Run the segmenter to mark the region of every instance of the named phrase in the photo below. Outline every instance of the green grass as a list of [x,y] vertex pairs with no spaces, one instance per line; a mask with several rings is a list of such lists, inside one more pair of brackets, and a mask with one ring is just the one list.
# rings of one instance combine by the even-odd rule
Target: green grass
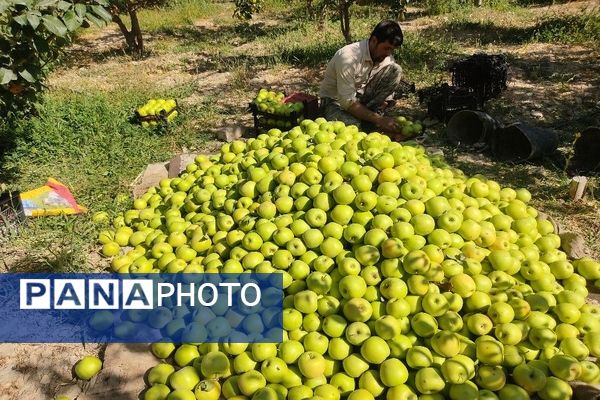
[[536,26],[532,35],[532,40],[541,43],[562,43],[566,44],[585,43],[592,43],[596,46],[600,45],[600,15],[597,11],[573,15],[557,16],[544,19]]
[[118,195],[131,193],[130,184],[148,163],[168,160],[182,147],[195,148],[208,139],[208,135],[197,129],[192,129],[192,124],[199,120],[206,126],[214,117],[214,110],[209,104],[182,112],[175,125],[166,132],[142,128],[129,122],[134,105],[143,104],[149,97],[183,97],[190,94],[189,87],[176,87],[164,93],[138,92],[65,94],[58,92],[47,95],[39,116],[18,122],[15,126],[0,127],[0,140],[9,150],[0,161],[3,171],[0,180],[9,182],[9,189],[28,190],[44,185],[48,177],[54,177],[69,186],[79,204],[89,208],[90,213],[84,216],[40,218],[32,220],[28,228],[13,242],[14,246],[27,249],[28,259],[22,263],[31,263],[33,269],[40,268],[62,270],[85,268],[85,258],[95,242],[96,230],[89,218],[94,211],[106,210],[114,214],[127,206],[128,202],[117,201]]
[[[560,15],[544,16],[534,23],[525,26],[517,20],[510,24],[505,23],[501,24],[493,20],[474,17],[470,13],[459,12],[452,14],[449,24],[443,28],[454,37],[464,37],[467,42],[471,39],[464,33],[475,34],[480,44],[510,44],[515,45],[531,43],[545,43],[578,44],[596,46],[600,43],[600,14],[596,12],[587,12],[574,15]],[[431,36],[440,35],[439,29],[431,33]]]
[[212,17],[216,14],[223,14],[221,18],[231,17],[232,10],[229,12],[230,7],[223,3],[217,3],[204,0],[179,0],[166,7],[158,9],[147,9],[139,11],[139,18],[143,32],[157,32],[170,27],[193,25],[198,20]]

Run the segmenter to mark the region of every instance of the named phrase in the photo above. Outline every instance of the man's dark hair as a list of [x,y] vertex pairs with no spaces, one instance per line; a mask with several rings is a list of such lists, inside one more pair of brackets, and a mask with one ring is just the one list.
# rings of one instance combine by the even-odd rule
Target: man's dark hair
[[400,25],[396,21],[390,20],[384,20],[377,24],[377,25],[371,33],[371,37],[375,36],[378,42],[388,42],[397,47],[401,46],[403,42],[403,34]]

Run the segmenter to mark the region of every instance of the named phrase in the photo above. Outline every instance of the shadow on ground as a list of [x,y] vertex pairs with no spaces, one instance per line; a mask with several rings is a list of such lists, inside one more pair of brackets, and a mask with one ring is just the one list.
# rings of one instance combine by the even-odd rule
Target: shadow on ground
[[451,21],[447,24],[437,27],[426,28],[422,33],[432,37],[446,37],[452,40],[464,43],[486,45],[490,44],[519,45],[535,42],[552,43],[578,43],[586,40],[597,41],[600,37],[600,17],[592,13],[578,15],[567,15],[543,18],[534,25],[523,27],[501,26],[492,21],[481,21],[461,20]]

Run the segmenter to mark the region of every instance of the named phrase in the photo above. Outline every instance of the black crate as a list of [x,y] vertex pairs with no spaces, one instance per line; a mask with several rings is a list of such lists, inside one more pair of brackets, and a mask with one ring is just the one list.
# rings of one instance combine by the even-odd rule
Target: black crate
[[454,87],[445,83],[440,85],[427,88],[419,91],[419,102],[427,104],[428,115],[436,118],[441,121],[446,122],[456,113],[463,110],[483,110],[483,99],[476,94],[472,89]]
[[0,193],[0,239],[12,233],[16,233],[21,225],[25,222],[26,218],[20,198],[20,192],[16,191],[8,192]]
[[484,101],[498,96],[507,88],[508,74],[508,64],[506,56],[499,54],[487,55],[489,54],[479,53],[458,61],[453,64],[451,68],[453,86],[464,88],[472,89],[475,94]]

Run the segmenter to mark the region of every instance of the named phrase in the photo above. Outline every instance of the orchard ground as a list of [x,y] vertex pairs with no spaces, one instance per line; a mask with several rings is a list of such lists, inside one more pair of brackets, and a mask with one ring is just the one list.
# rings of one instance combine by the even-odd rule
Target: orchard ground
[[[15,131],[0,130],[0,178],[10,189],[27,190],[43,185],[50,175],[69,185],[78,202],[90,208],[89,215],[38,219],[32,222],[19,234],[0,244],[0,271],[102,271],[108,265],[99,255],[95,237],[100,228],[91,222],[93,212],[103,210],[115,214],[129,207],[132,182],[148,163],[163,161],[184,150],[212,154],[220,145],[214,134],[230,125],[252,125],[246,107],[261,87],[316,93],[327,59],[344,43],[337,23],[327,22],[320,33],[316,22],[302,18],[301,4],[273,0],[252,20],[244,24],[232,18],[233,4],[182,1],[171,9],[146,11],[140,16],[149,54],[145,59],[134,60],[122,51],[122,39],[115,26],[81,31],[60,67],[52,74],[44,105],[39,116],[20,123]],[[403,25],[407,37],[398,57],[408,78],[420,88],[450,77],[445,68],[448,62],[477,51],[507,54],[511,66],[509,88],[501,97],[486,104],[489,112],[503,123],[522,121],[558,130],[561,140],[560,151],[566,155],[577,131],[599,123],[600,100],[600,18],[592,0],[557,5],[522,7],[496,2],[493,8],[464,9],[440,16],[425,16],[421,9],[411,8]],[[516,165],[495,162],[485,155],[453,149],[444,143],[441,124],[430,128],[425,145],[442,148],[450,163],[470,174],[481,173],[505,186],[526,187],[533,193],[533,205],[555,219],[563,229],[583,235],[590,255],[600,260],[600,209],[598,180],[591,180],[592,191],[583,201],[571,202],[568,197],[569,179],[559,159],[545,160],[541,163]],[[104,346],[48,345],[2,345],[0,349],[0,390],[16,398],[50,397],[72,383],[71,366],[84,354],[105,352]],[[127,122],[133,109],[154,97],[177,98],[183,110],[174,127],[167,132],[148,131]],[[364,38],[377,21],[385,16],[382,11],[371,7],[353,8],[352,28],[355,39]],[[411,96],[399,102],[396,112],[421,118],[425,109]],[[121,382],[104,370],[99,377],[104,382]],[[93,394],[94,383],[74,387],[73,395],[82,388]],[[131,376],[133,381],[143,388],[143,379]],[[41,372],[40,359],[49,369]]]

